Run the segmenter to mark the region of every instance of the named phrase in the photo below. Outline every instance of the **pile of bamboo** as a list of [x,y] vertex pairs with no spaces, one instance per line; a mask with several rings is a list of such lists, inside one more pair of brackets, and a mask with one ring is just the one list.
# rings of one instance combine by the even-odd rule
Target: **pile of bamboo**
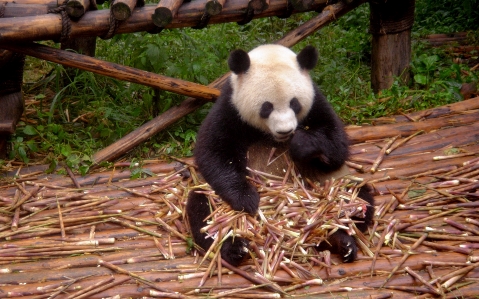
[[[129,168],[140,167],[120,162],[116,167],[82,177],[72,175],[46,174],[41,166],[12,169],[0,182],[0,298],[14,297],[31,298],[129,298],[152,297],[175,298],[199,297],[226,298],[277,298],[283,296],[322,298],[345,296],[349,298],[434,298],[470,297],[479,293],[479,255],[477,251],[479,240],[479,191],[479,97],[459,103],[421,112],[374,120],[373,125],[347,128],[352,141],[350,165],[352,175],[370,184],[377,193],[374,223],[366,234],[356,262],[345,265],[338,256],[320,252],[317,256],[287,261],[275,252],[268,251],[258,260],[249,259],[237,268],[213,259],[200,264],[203,257],[196,252],[189,236],[183,212],[187,194],[193,187],[205,185],[196,175],[191,158],[174,163],[150,161],[143,165],[145,177],[131,181]],[[276,225],[270,232],[258,235],[255,239],[265,241],[271,232],[282,233]],[[270,185],[261,186],[263,192],[268,188],[279,187],[270,181]],[[297,194],[307,195],[298,184]],[[261,259],[275,263],[257,265]]]

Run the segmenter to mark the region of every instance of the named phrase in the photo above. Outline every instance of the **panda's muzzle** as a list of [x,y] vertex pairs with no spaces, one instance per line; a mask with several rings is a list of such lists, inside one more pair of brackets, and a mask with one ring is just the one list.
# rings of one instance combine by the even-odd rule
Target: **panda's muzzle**
[[276,131],[276,135],[275,133],[274,138],[277,140],[275,141],[280,141],[280,142],[288,140],[293,133],[294,135],[294,131],[292,128],[291,130],[285,131]]

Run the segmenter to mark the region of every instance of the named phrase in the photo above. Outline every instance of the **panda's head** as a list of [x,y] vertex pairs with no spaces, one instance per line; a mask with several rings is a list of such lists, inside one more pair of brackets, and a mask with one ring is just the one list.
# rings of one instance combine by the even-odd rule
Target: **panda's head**
[[309,74],[310,70],[314,68],[318,59],[318,53],[314,47],[307,46],[297,55],[286,47],[278,45],[262,45],[247,53],[242,50],[236,50],[231,53],[228,62],[231,71],[232,101],[242,119],[250,125],[270,135],[277,141],[285,141],[289,139],[297,127],[299,122],[307,116],[312,106],[315,94],[313,84]]

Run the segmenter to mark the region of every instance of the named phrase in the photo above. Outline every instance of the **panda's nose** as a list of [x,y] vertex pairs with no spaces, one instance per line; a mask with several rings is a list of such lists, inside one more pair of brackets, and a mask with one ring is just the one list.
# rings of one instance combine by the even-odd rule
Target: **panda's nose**
[[293,131],[293,129],[291,129],[287,131],[276,131],[277,134],[282,135],[290,135]]

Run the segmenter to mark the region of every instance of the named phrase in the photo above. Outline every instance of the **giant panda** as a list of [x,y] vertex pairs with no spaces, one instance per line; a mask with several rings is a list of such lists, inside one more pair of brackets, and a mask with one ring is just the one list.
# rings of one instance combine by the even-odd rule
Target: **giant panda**
[[[217,194],[235,210],[255,215],[257,211],[260,197],[255,187],[247,181],[249,161],[257,155],[248,152],[252,147],[263,146],[281,146],[288,149],[291,159],[301,171],[312,171],[327,176],[344,169],[348,154],[349,142],[342,122],[323,95],[312,81],[309,72],[316,66],[318,59],[318,52],[313,46],[307,46],[297,55],[288,48],[280,45],[267,44],[259,46],[248,53],[242,50],[233,50],[228,59],[228,64],[232,73],[222,89],[221,94],[200,127],[194,151],[195,162],[201,175]],[[209,202],[205,195],[191,190],[187,200],[186,211],[194,241],[206,251],[214,241],[199,231],[207,223],[203,220],[210,214]],[[342,230],[338,230],[326,242],[322,242],[322,247],[340,255],[345,262],[351,262],[356,258],[357,248],[354,238]],[[245,239],[234,237],[224,242],[221,249],[221,257],[232,265],[238,265],[248,253],[248,245]],[[373,197],[366,185],[360,191],[359,196],[370,204],[367,209],[366,216],[357,226],[363,232],[373,219]]]

